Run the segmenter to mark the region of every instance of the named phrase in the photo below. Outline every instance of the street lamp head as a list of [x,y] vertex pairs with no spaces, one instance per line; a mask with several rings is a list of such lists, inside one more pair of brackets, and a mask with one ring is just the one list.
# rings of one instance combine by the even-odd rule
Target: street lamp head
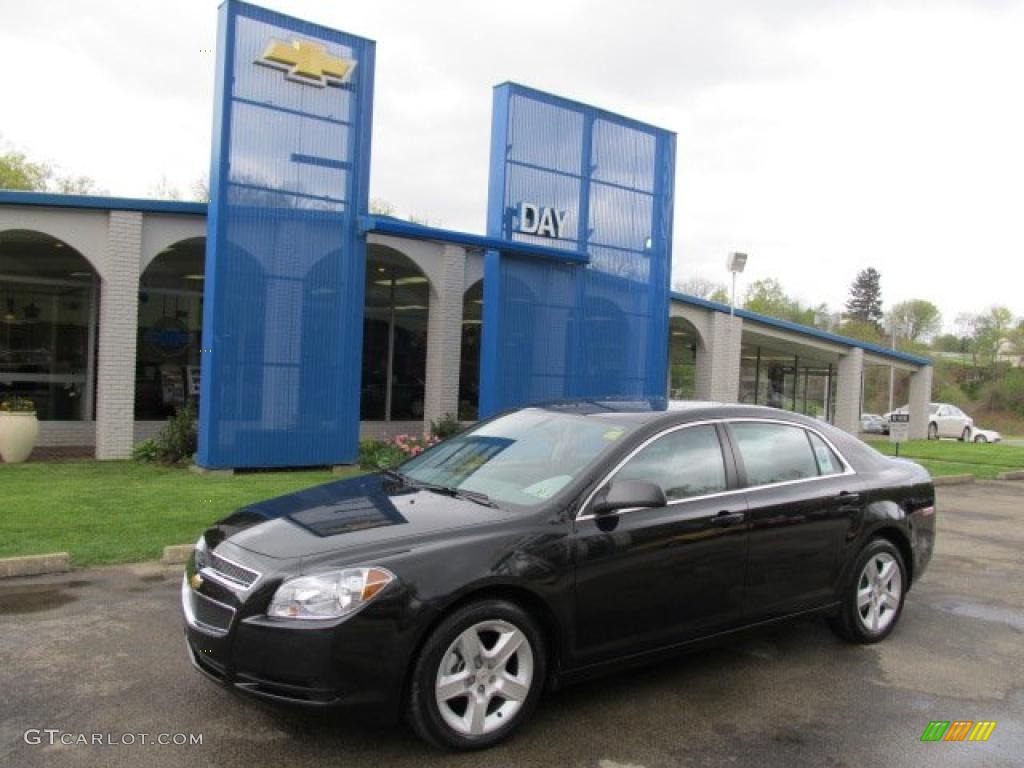
[[742,273],[744,269],[748,257],[746,253],[737,252],[733,252],[728,255],[726,264],[727,270],[733,273]]

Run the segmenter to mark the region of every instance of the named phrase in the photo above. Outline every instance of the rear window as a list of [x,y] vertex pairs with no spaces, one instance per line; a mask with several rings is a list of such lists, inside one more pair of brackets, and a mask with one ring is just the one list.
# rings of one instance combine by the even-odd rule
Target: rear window
[[805,431],[799,427],[781,424],[753,422],[731,423],[730,428],[743,461],[749,485],[763,485],[815,477],[819,476],[819,465]]

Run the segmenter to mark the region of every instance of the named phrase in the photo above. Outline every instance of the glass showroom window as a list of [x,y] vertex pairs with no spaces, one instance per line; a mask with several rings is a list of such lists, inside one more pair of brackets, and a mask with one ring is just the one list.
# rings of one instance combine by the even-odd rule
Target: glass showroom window
[[473,421],[478,420],[481,341],[483,306],[483,281],[479,280],[467,289],[464,294],[460,360],[459,387],[459,419],[463,421]]
[[799,412],[831,422],[834,417],[836,379],[832,362],[793,354],[746,342],[742,345],[741,368],[740,402],[744,403],[765,405]]
[[364,321],[363,361],[361,396],[361,419],[366,420],[402,421],[423,419],[424,410],[429,294],[429,281],[410,260],[396,251],[379,246],[371,246],[368,251]]
[[140,281],[136,377],[135,418],[139,420],[164,420],[190,401],[197,401],[199,394],[205,238],[195,238],[176,243],[161,252],[145,271]]
[[669,389],[669,398],[674,399],[693,399],[696,394],[696,380],[698,337],[693,325],[682,318],[674,317],[670,319],[669,356],[670,366]]
[[19,230],[0,233],[0,400],[15,395],[31,399],[36,406],[38,417],[43,420],[91,420],[94,416],[98,279],[87,260],[75,250],[48,235],[32,231]]

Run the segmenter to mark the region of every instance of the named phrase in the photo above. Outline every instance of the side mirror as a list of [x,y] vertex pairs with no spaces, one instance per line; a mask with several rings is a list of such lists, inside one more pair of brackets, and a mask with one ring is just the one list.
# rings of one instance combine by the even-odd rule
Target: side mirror
[[619,480],[613,482],[601,493],[596,496],[590,511],[596,515],[604,514],[622,509],[633,508],[659,508],[667,505],[667,499],[661,487],[653,483],[629,480]]

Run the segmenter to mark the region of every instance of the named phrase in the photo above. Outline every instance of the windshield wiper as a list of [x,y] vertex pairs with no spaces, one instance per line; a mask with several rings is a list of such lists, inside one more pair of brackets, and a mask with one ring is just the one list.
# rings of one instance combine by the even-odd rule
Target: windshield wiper
[[492,508],[498,508],[498,505],[485,494],[481,492],[471,491],[453,487],[416,481],[409,481],[413,484],[422,489],[449,496],[468,500]]
[[413,487],[457,498],[462,498],[492,508],[499,508],[498,504],[491,500],[489,496],[481,492],[462,489],[418,480],[390,468],[381,470],[383,474]]

